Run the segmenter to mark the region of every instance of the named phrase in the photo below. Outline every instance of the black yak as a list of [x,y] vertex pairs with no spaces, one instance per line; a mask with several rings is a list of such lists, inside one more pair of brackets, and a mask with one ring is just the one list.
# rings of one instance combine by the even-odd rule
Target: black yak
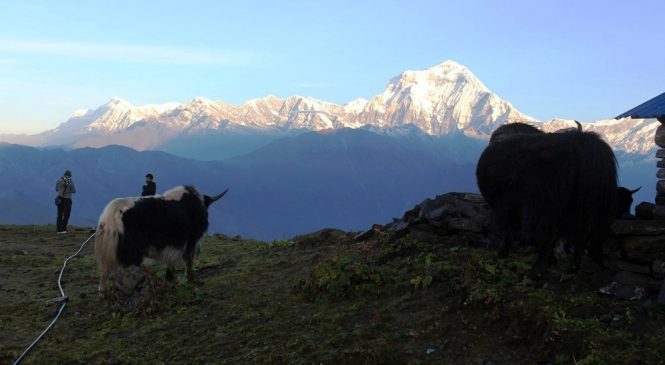
[[163,261],[167,268],[167,280],[173,280],[173,266],[184,261],[187,279],[192,281],[192,265],[199,252],[202,239],[208,228],[208,207],[223,196],[227,191],[212,197],[200,194],[193,186],[178,186],[161,195],[142,197],[132,197],[115,199],[108,203],[100,217],[95,236],[95,252],[101,275],[99,289],[102,294],[107,294],[107,281],[110,274],[118,267],[139,266],[146,257]]
[[[545,274],[555,243],[561,239],[577,248],[575,262],[577,266],[585,247],[594,260],[602,261],[602,244],[608,233],[613,216],[617,185],[617,170],[615,157],[610,146],[593,132],[582,132],[580,128],[545,134],[534,127],[514,123],[500,127],[499,139],[495,138],[483,152],[478,162],[476,173],[479,190],[494,213],[496,223],[504,240],[504,250],[508,249],[514,234],[519,233],[538,247],[538,256],[532,270],[532,276],[539,277]],[[511,137],[511,130],[519,129],[528,131]]]
[[511,139],[520,137],[524,135],[542,134],[546,133],[536,127],[532,125],[524,123],[517,122],[515,123],[508,123],[501,126],[494,130],[491,135],[489,143],[491,144]]

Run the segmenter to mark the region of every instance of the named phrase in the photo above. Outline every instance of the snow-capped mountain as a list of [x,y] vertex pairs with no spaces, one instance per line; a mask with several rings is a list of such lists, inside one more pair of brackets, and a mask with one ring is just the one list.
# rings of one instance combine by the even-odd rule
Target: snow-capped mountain
[[[539,121],[521,113],[513,106],[493,93],[465,67],[450,60],[428,69],[417,71],[406,71],[390,80],[384,92],[369,99],[357,99],[341,105],[302,96],[292,96],[282,99],[272,95],[262,98],[252,99],[239,106],[200,97],[186,103],[136,106],[117,97],[94,110],[77,111],[65,122],[54,129],[36,135],[19,137],[1,136],[5,141],[36,146],[63,145],[74,147],[99,147],[112,144],[120,144],[140,150],[153,149],[169,149],[164,146],[182,146],[201,143],[203,136],[262,135],[261,143],[265,142],[268,134],[277,137],[299,132],[361,127],[390,134],[416,129],[433,136],[461,134],[474,138],[486,138],[498,126],[506,122],[528,122],[541,125]],[[658,123],[650,120],[606,120],[588,124],[583,128],[596,131],[605,137],[615,149],[631,153],[645,154],[654,149],[652,138]],[[542,124],[544,130],[554,130],[570,125],[573,121],[555,120]],[[219,147],[221,141],[208,138],[206,143]]]
[[536,120],[522,114],[508,102],[501,99],[493,93],[465,67],[453,61],[446,61],[441,64],[423,71],[407,71],[392,79],[383,93],[372,98],[362,111],[359,117],[362,123],[385,127],[396,127],[411,123],[430,135],[445,135],[461,131],[468,136],[479,137],[488,135],[497,126],[508,121],[532,122]]
[[[651,155],[657,147],[654,142],[655,130],[661,124],[654,119],[635,119],[626,118],[617,120],[613,119],[602,120],[591,123],[581,123],[583,131],[594,131],[600,135],[612,146],[614,150],[632,154],[645,155]],[[542,123],[541,127],[545,132],[550,132],[567,128],[576,128],[575,120],[555,119],[548,122]]]

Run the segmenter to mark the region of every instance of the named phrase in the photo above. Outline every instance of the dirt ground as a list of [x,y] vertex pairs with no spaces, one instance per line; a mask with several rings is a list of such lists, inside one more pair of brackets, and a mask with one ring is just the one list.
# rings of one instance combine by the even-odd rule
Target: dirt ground
[[[175,286],[164,282],[164,270],[158,263],[149,268],[157,289],[149,302],[136,309],[126,309],[99,297],[92,241],[82,252],[80,258],[71,259],[63,276],[63,286],[70,299],[60,320],[24,360],[24,364],[462,364],[665,364],[665,311],[651,300],[632,302],[605,297],[578,277],[566,277],[553,268],[552,277],[540,284],[524,280],[534,254],[526,249],[500,260],[493,251],[448,237],[429,239],[382,237],[356,243],[349,234],[331,229],[288,240],[266,243],[214,235],[207,238],[195,267],[195,281],[187,284],[181,272]],[[59,307],[50,301],[60,295],[55,282],[63,260],[70,255],[93,233],[87,228],[75,229],[66,235],[56,235],[53,226],[0,226],[0,363],[11,363],[48,324]]]

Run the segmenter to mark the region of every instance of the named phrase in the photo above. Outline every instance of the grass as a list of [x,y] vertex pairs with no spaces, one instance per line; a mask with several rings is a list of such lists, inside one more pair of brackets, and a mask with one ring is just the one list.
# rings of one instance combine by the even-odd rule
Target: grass
[[[85,248],[81,258],[71,260],[63,277],[64,290],[71,298],[60,321],[24,360],[24,364],[423,364],[479,364],[488,359],[498,364],[653,364],[665,364],[665,309],[649,302],[630,302],[604,297],[577,276],[561,281],[558,269],[543,285],[524,280],[534,256],[527,248],[501,260],[490,250],[451,237],[438,239],[395,238],[387,236],[356,243],[346,233],[328,230],[270,244],[215,235],[207,238],[195,267],[195,283],[185,283],[179,271],[179,282],[173,287],[162,285],[148,305],[133,311],[121,311],[96,295],[98,280],[91,246]],[[58,306],[46,303],[59,295],[56,275],[65,257],[72,254],[92,232],[80,228],[65,236],[55,236],[53,226],[1,226],[0,231],[0,291],[4,300],[0,304],[0,363],[11,363],[51,320]],[[156,283],[163,283],[163,268],[155,266]]]

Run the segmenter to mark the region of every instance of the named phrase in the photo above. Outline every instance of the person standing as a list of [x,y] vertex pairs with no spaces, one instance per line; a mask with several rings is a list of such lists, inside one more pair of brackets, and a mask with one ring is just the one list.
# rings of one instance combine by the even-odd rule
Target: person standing
[[145,176],[146,178],[146,183],[142,188],[142,192],[141,196],[148,196],[155,195],[156,193],[156,184],[153,180],[153,176],[150,172]]
[[56,223],[57,233],[67,233],[66,229],[71,212],[72,202],[72,194],[77,192],[72,178],[72,174],[70,170],[66,170],[63,176],[57,180],[55,188],[58,194],[56,199],[57,211],[57,221]]

